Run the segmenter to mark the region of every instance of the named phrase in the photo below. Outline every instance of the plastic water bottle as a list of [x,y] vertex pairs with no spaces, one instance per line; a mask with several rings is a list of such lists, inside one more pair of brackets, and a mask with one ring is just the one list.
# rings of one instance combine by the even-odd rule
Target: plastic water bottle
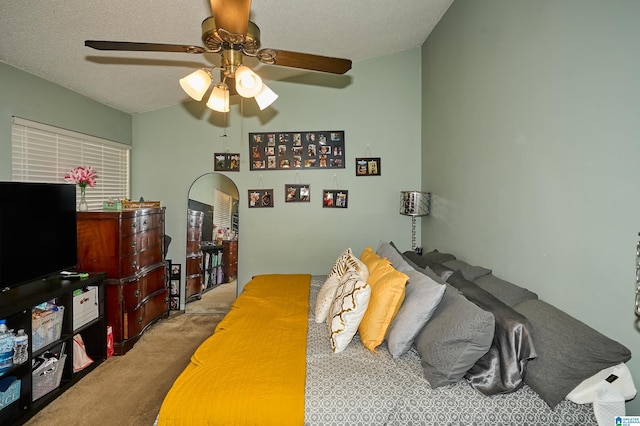
[[13,355],[13,365],[19,365],[25,363],[28,359],[28,336],[23,329],[19,329],[17,333],[14,338]]
[[13,333],[8,330],[5,319],[1,319],[0,322],[0,374],[3,374],[10,369],[13,365]]

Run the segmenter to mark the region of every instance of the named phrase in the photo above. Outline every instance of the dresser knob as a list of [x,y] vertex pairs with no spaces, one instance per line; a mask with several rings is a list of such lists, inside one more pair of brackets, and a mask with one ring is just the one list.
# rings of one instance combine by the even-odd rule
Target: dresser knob
[[139,323],[137,324],[142,324],[143,320],[143,318],[144,317],[140,316],[137,321]]
[[134,296],[137,298],[139,298],[140,294],[140,290],[138,289],[136,289],[135,293],[134,291]]
[[134,269],[138,268],[137,267],[137,261],[133,260],[131,264]]
[[132,241],[131,243],[131,247],[135,248],[137,244],[137,243],[136,241]]

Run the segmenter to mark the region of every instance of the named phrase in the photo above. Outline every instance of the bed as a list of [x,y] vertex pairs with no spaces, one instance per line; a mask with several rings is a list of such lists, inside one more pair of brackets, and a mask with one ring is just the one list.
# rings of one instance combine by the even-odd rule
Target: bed
[[[566,362],[567,353],[554,354],[558,345],[554,339],[548,344],[540,339],[550,332],[540,327],[537,313],[547,319],[556,309],[547,304],[527,306],[538,299],[534,293],[498,279],[490,280],[492,272],[434,252],[433,256],[415,257],[398,251],[393,244],[382,243],[375,252],[369,248],[357,259],[348,248],[338,257],[327,276],[292,274],[256,276],[248,283],[212,336],[197,349],[189,364],[168,393],[155,423],[161,426],[186,424],[335,425],[501,425],[598,424],[593,403],[576,403],[566,397],[587,378],[606,368],[619,368],[631,356],[627,348],[561,313],[557,320],[569,323],[569,334],[580,333],[580,341],[588,341],[590,351]],[[440,287],[429,288],[428,318],[416,318],[414,309],[428,299],[416,298],[416,283],[426,275]],[[386,292],[390,275],[402,282],[389,296],[396,302],[376,303],[376,278],[384,275]],[[390,311],[372,321],[388,322],[382,334],[361,328],[386,306]],[[477,313],[479,327],[449,327],[450,315],[465,312],[461,318],[466,324]],[[366,256],[375,256],[396,267],[383,273],[377,266],[362,268]],[[515,302],[514,315],[475,309],[480,306],[489,309]],[[354,307],[359,297],[369,292],[364,314]],[[498,284],[501,289],[499,303],[485,295]],[[623,391],[627,399],[636,395],[632,380]],[[326,297],[328,281],[339,284],[332,297]],[[476,302],[461,309],[459,297]],[[463,347],[464,354],[453,354],[448,346]],[[483,282],[483,292],[473,293],[477,281]],[[417,264],[428,258],[438,260],[427,266]],[[356,273],[358,268],[367,269],[366,280]],[[407,320],[417,332],[398,325]],[[444,329],[448,336],[442,340],[434,340]],[[495,373],[496,365],[501,374],[485,375],[488,368]],[[491,336],[476,337],[492,328]],[[451,328],[460,328],[448,341]],[[354,315],[360,317],[354,329],[352,323]],[[470,332],[474,337],[460,345]],[[495,348],[509,342],[509,348]],[[336,302],[341,291],[344,298]],[[528,369],[532,378],[526,381]]]

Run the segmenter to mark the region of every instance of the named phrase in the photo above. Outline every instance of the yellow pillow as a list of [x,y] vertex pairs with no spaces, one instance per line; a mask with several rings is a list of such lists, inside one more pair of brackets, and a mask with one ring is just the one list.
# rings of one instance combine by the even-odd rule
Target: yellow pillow
[[360,260],[366,265],[369,272],[371,275],[372,270],[376,268],[376,266],[384,264],[386,262],[386,258],[382,258],[369,247],[366,247],[360,257]]
[[358,329],[363,345],[373,352],[376,352],[376,348],[383,342],[389,327],[404,300],[406,283],[408,279],[407,275],[394,269],[386,258],[381,258],[367,247],[360,258],[369,268],[370,275],[367,282],[371,288],[370,301]]

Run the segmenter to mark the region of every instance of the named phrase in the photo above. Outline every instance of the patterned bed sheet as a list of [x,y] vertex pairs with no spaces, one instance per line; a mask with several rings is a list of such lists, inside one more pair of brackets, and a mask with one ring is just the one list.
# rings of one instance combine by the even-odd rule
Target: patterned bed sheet
[[326,276],[312,276],[307,341],[307,365],[305,395],[305,426],[344,425],[450,425],[593,425],[597,424],[591,404],[576,404],[565,399],[553,410],[527,385],[515,392],[487,397],[474,390],[465,380],[433,390],[424,377],[419,356],[414,348],[398,359],[393,359],[384,343],[374,354],[362,345],[357,334],[345,351],[335,354],[331,350],[326,323],[315,323],[314,310],[316,296]]

